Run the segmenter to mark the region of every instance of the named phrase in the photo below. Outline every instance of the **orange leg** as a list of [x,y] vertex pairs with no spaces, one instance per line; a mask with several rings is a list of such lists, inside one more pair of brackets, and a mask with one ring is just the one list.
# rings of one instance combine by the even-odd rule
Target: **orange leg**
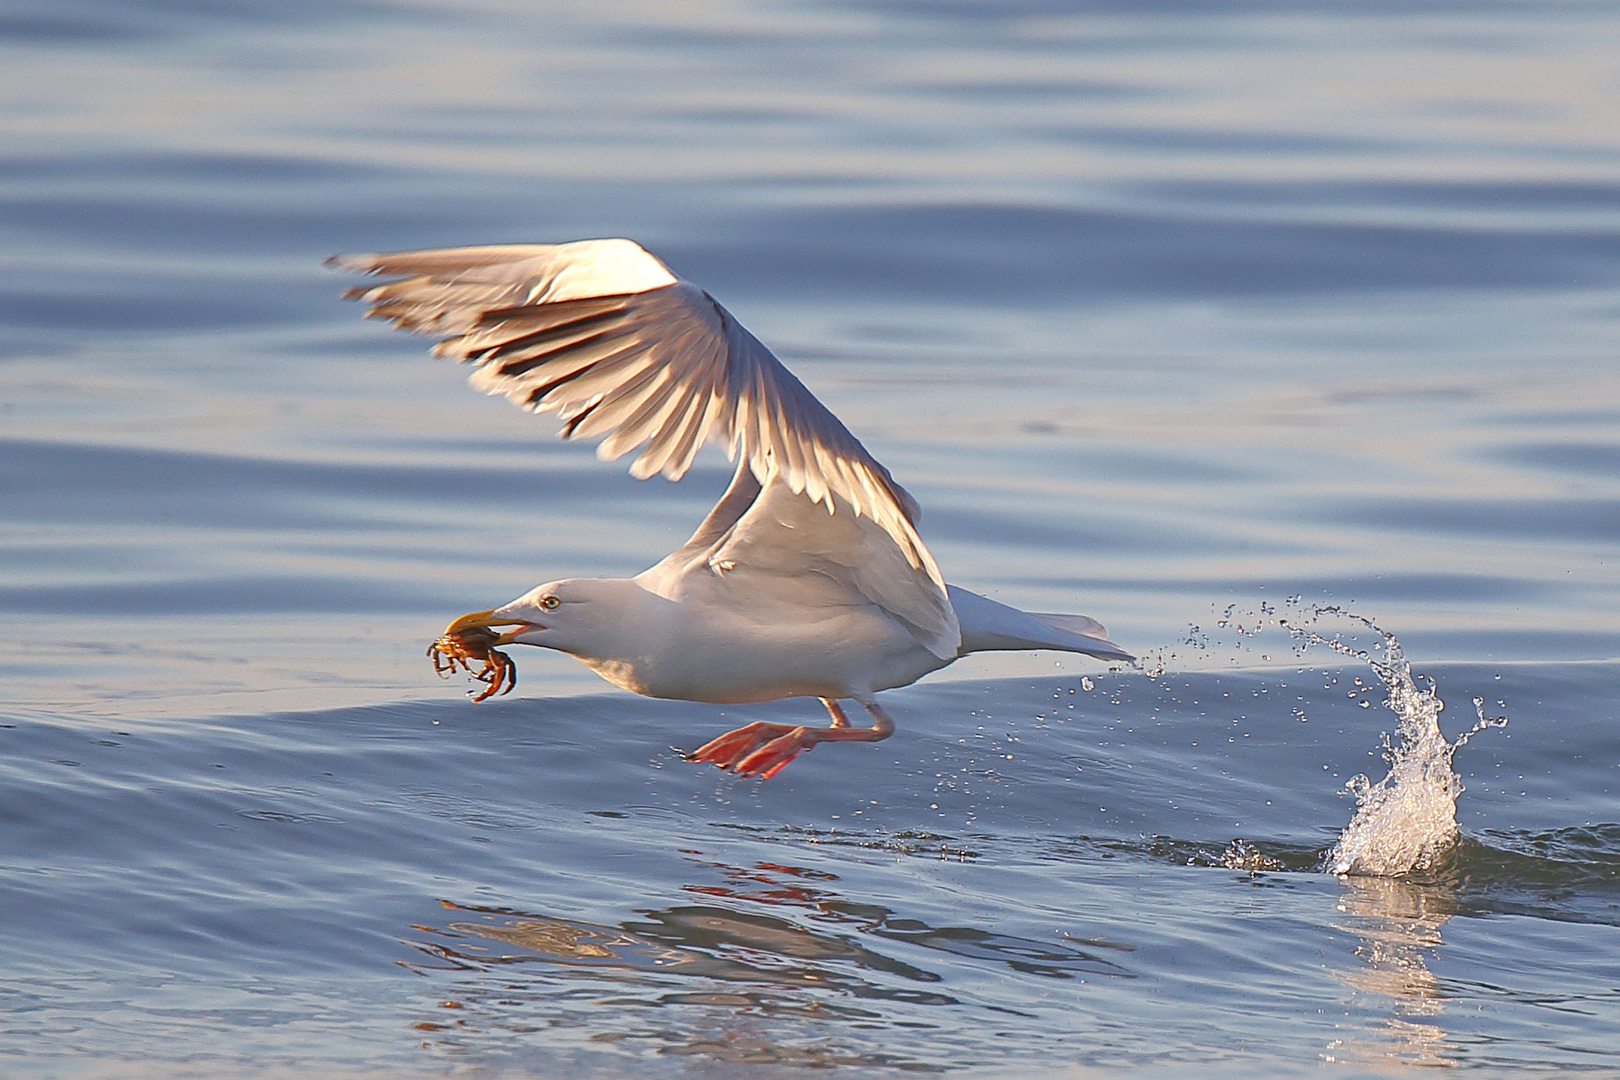
[[836,700],[821,698],[823,704],[828,708],[832,722],[828,729],[756,722],[722,735],[685,757],[691,762],[711,761],[720,768],[767,780],[780,771],[799,754],[823,742],[875,742],[886,738],[895,730],[891,718],[875,703],[862,703],[875,720],[872,728],[853,728]]

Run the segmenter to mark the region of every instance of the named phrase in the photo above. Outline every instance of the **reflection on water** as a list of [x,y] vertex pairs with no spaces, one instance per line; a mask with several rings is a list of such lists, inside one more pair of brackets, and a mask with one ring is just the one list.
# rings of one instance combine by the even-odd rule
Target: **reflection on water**
[[844,965],[924,983],[939,983],[940,975],[907,965],[836,936],[816,933],[787,920],[704,906],[677,907],[645,912],[648,921],[626,921],[614,928],[528,912],[461,906],[445,901],[445,906],[489,916],[492,921],[457,921],[440,931],[426,928],[449,939],[470,935],[517,948],[520,952],[492,952],[482,945],[416,943],[419,948],[458,967],[473,968],[538,960],[567,965],[714,980],[751,982],[777,987],[825,987],[856,997],[901,1000],[925,1004],[956,1004],[948,995],[875,984],[843,970]]
[[[953,1027],[967,1020],[963,1013],[937,1016],[939,1006],[979,1015],[987,1005],[940,989],[952,959],[995,964],[1009,975],[1074,982],[1097,976],[1131,977],[1133,973],[1101,952],[1128,953],[1132,946],[1104,941],[1042,942],[972,926],[936,925],[830,891],[835,874],[771,861],[743,867],[704,862],[722,882],[688,885],[685,890],[728,902],[645,909],[613,926],[519,909],[440,901],[456,917],[442,926],[418,925],[409,944],[429,959],[405,964],[420,974],[451,973],[445,1016],[419,1022],[414,1027],[460,1046],[475,1038],[501,1038],[547,1027],[578,1026],[591,1044],[654,1039],[661,1052],[708,1056],[720,1061],[931,1067],[922,1057],[852,1050],[840,1041],[851,1029]],[[791,1025],[771,1025],[771,1018],[793,1018]],[[763,904],[771,913],[738,908]]]
[[1385,1015],[1380,1026],[1359,1036],[1330,1042],[1326,1059],[1373,1065],[1453,1066],[1458,1064],[1457,1050],[1437,1021],[1443,1012],[1446,993],[1428,966],[1428,956],[1442,944],[1441,930],[1457,908],[1449,889],[1385,878],[1344,877],[1345,892],[1337,907],[1343,918],[1332,926],[1356,935],[1362,943],[1354,950],[1362,965],[1339,971],[1339,978],[1353,991],[1363,1012]]
[[[837,966],[874,966],[923,982],[938,976],[888,963],[864,950],[779,920],[752,918],[718,908],[679,908],[647,913],[652,921],[609,926],[547,915],[443,902],[446,908],[469,915],[438,928],[418,924],[414,929],[434,937],[410,943],[437,962],[412,966],[424,974],[436,968],[459,973],[440,1008],[455,1010],[414,1024],[417,1032],[431,1032],[442,1050],[483,1047],[548,1029],[573,1029],[588,1044],[656,1046],[659,1052],[721,1061],[824,1066],[920,1063],[854,1048],[825,1025],[880,1022],[883,1014],[849,1004],[847,998],[889,998],[924,1005],[953,1004],[948,996],[877,985]],[[787,1016],[798,1021],[788,1026],[771,1022]]]
[[[1016,972],[1071,980],[1078,971],[1117,976],[1129,976],[1120,966],[1098,955],[1066,946],[1060,947],[969,927],[933,927],[919,920],[899,917],[886,907],[844,899],[837,894],[797,883],[782,884],[780,876],[835,881],[837,875],[771,862],[759,862],[751,870],[709,863],[726,880],[724,885],[687,886],[687,890],[731,899],[807,908],[812,919],[853,927],[860,933],[961,956],[1001,963]],[[1129,945],[1095,940],[1083,943],[1126,953],[1132,949]],[[939,978],[925,973],[924,978]]]

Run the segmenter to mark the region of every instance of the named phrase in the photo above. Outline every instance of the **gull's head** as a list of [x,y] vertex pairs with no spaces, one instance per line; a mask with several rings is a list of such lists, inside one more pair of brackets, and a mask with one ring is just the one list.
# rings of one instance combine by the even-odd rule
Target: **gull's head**
[[447,629],[447,635],[475,627],[499,628],[497,644],[529,644],[575,653],[590,649],[606,631],[611,631],[627,613],[618,595],[629,582],[586,579],[569,579],[543,584],[505,605],[491,610],[470,613],[455,620]]

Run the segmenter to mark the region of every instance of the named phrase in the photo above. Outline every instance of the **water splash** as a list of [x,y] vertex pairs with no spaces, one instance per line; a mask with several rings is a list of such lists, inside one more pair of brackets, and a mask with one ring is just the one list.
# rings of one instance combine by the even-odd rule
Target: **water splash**
[[[1366,662],[1387,690],[1385,703],[1397,716],[1396,739],[1385,738],[1385,759],[1390,765],[1388,774],[1375,784],[1360,774],[1345,784],[1358,803],[1353,818],[1324,857],[1323,870],[1335,874],[1391,877],[1432,868],[1460,839],[1455,804],[1464,787],[1452,766],[1453,754],[1481,729],[1506,725],[1507,717],[1485,717],[1483,698],[1474,698],[1478,722],[1452,742],[1447,741],[1438,724],[1444,706],[1431,679],[1419,687],[1397,638],[1370,620],[1333,606],[1311,610],[1303,622],[1278,621],[1295,639],[1299,650],[1315,644]],[[1370,650],[1359,650],[1339,636],[1325,637],[1308,627],[1325,615],[1357,622],[1381,638]]]
[[[1353,819],[1322,858],[1317,869],[1334,874],[1389,878],[1435,870],[1461,840],[1455,805],[1464,788],[1451,763],[1454,754],[1483,728],[1506,726],[1507,717],[1486,717],[1483,698],[1473,698],[1478,721],[1451,742],[1441,732],[1438,719],[1444,707],[1432,680],[1414,677],[1399,640],[1371,620],[1337,605],[1308,606],[1300,595],[1291,595],[1279,605],[1262,602],[1256,612],[1234,603],[1219,611],[1210,629],[1191,624],[1181,646],[1200,659],[1223,658],[1234,667],[1243,663],[1244,654],[1272,663],[1266,639],[1279,627],[1290,636],[1293,655],[1301,660],[1310,649],[1322,647],[1370,667],[1377,679],[1350,678],[1349,696],[1362,709],[1372,709],[1380,684],[1385,692],[1384,703],[1398,718],[1395,739],[1384,735],[1384,757],[1390,772],[1375,784],[1362,774],[1345,784],[1357,802]],[[1265,856],[1239,839],[1211,864],[1258,872],[1266,870]],[[1179,655],[1168,646],[1148,656],[1141,668],[1152,679],[1168,673]],[[1312,628],[1330,620],[1342,624],[1330,635]],[[1306,720],[1304,709],[1294,708],[1296,718]]]

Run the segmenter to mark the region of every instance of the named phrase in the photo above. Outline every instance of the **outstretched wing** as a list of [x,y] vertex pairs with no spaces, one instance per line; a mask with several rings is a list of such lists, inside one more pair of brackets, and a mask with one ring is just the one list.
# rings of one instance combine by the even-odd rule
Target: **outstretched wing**
[[[603,437],[598,456],[612,460],[640,446],[630,472],[641,479],[660,472],[671,480],[682,477],[705,442],[721,441],[732,458],[741,455],[762,486],[777,480],[833,513],[839,505],[873,521],[896,542],[910,566],[927,574],[946,613],[951,612],[940,571],[916,532],[917,504],[847,430],[768,350],[705,292],[676,278],[660,261],[630,240],[606,239],[563,244],[481,247],[333,257],[328,264],[363,273],[405,276],[345,294],[370,304],[369,316],[388,319],[400,328],[443,337],[433,351],[478,366],[469,382],[488,393],[499,393],[532,412],[555,411],[564,422],[563,437]],[[953,613],[943,634],[958,635]]]

